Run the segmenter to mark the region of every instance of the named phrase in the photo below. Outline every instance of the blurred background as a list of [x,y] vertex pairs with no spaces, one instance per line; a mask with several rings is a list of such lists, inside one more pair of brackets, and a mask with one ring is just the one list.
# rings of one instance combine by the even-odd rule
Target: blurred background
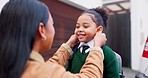
[[[46,60],[53,55],[53,54],[62,43],[67,41],[69,38],[73,33],[75,27],[76,21],[79,15],[85,10],[90,8],[94,8],[99,6],[103,6],[104,7],[109,11],[110,19],[108,23],[109,26],[106,30],[105,28],[105,32],[107,35],[108,40],[107,43],[114,51],[121,55],[122,59],[122,63],[124,68],[124,72],[126,71],[130,71],[136,73],[135,71],[138,71],[139,69],[141,58],[145,42],[148,35],[148,25],[147,21],[148,17],[148,7],[148,0],[39,0],[43,2],[48,6],[53,17],[55,30],[56,31],[54,43],[50,52],[42,53],[45,59]],[[0,0],[0,12],[4,4],[9,0]],[[125,77],[128,78],[133,78],[131,77]],[[124,74],[128,74],[130,73],[126,73]]]

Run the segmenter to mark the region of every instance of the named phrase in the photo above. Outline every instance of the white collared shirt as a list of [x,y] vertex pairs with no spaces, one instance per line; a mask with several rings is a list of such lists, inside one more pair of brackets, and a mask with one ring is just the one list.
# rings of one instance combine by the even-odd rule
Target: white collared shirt
[[93,39],[91,40],[90,41],[86,43],[84,42],[80,42],[80,43],[78,47],[79,49],[80,47],[80,52],[82,52],[82,45],[86,45],[90,47],[90,49],[89,47],[86,51],[85,49],[85,53],[88,53],[90,50],[94,45],[94,40]]

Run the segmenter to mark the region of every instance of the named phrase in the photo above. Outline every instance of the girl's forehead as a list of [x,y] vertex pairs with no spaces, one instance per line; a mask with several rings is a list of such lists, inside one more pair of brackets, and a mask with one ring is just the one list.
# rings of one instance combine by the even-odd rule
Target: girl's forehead
[[93,14],[88,13],[84,13],[80,16],[85,15],[95,17]]
[[89,13],[83,13],[79,18],[81,19],[82,18],[86,20],[91,20],[91,21],[96,23],[96,19],[94,15]]
[[82,21],[80,22],[85,21],[91,21],[93,19],[88,15],[83,15],[79,16],[80,17],[76,20],[78,21]]
[[86,16],[90,18],[94,21],[96,19],[95,16],[95,15],[89,13],[85,13],[80,16]]

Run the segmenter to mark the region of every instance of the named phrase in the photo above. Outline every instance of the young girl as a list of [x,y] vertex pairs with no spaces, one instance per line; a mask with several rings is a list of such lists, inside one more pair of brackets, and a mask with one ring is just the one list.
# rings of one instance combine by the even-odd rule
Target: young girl
[[[108,16],[106,12],[103,8],[99,7],[98,8],[90,9],[83,12],[79,17],[76,24],[75,33],[77,36],[80,43],[78,44],[73,48],[74,54],[72,58],[73,59],[70,59],[66,67],[68,71],[72,72],[73,73],[79,73],[80,70],[84,63],[85,63],[86,59],[86,58],[90,52],[89,52],[90,50],[93,46],[95,44],[94,39],[96,33],[99,32],[97,33],[102,33],[103,29],[104,29],[108,26],[107,25]],[[118,64],[116,58],[116,57],[114,53],[111,48],[110,48],[106,45],[102,46],[102,47],[104,54],[104,67],[103,78],[119,78]],[[85,48],[85,52],[84,50]]]
[[69,72],[66,72],[65,68],[64,67],[67,61],[67,60],[73,53],[70,47],[73,47],[77,41],[77,37],[73,34],[71,37],[66,43],[61,46],[52,58],[45,62],[43,58],[40,54],[39,52],[47,51],[51,48],[55,32],[54,30],[52,17],[46,5],[42,3],[37,0],[10,0],[3,8],[0,15],[0,78],[102,78],[103,72],[103,60],[102,55],[103,55],[100,47],[105,44],[106,40],[106,38],[105,34],[96,34],[95,39],[96,42],[100,42],[94,45],[94,49],[92,49],[90,54],[88,56],[87,61],[82,68],[82,69],[79,74],[73,74]]

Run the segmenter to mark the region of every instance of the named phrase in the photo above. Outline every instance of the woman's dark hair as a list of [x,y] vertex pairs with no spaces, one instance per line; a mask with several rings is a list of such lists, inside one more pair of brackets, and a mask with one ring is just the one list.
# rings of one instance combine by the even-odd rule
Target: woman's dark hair
[[93,14],[95,17],[90,16],[92,19],[97,25],[97,26],[101,25],[105,27],[106,28],[107,28],[107,24],[108,18],[109,20],[108,14],[106,9],[102,7],[99,7],[95,8],[89,9],[83,12],[82,14],[87,13]]
[[49,18],[49,11],[46,5],[36,0],[10,0],[10,1],[6,3],[1,12],[0,17],[0,77],[3,78],[20,78],[24,70],[26,63],[29,58],[31,52],[33,48],[33,46],[37,32],[38,27],[40,22],[41,22],[46,25],[47,22]]

